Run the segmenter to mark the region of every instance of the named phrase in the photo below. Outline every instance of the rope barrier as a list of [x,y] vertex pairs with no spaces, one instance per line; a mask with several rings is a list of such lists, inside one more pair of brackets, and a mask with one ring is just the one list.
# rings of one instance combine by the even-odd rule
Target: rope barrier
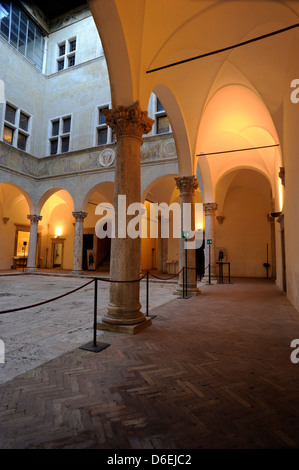
[[[179,275],[185,268],[184,266],[179,272],[174,275],[167,278],[163,278],[156,275],[147,270],[143,276],[138,279],[126,281],[124,280],[113,280],[106,278],[101,277],[97,277],[86,283],[85,284],[70,291],[50,299],[43,301],[27,306],[1,311],[0,310],[0,315],[3,314],[24,310],[37,307],[51,302],[59,299],[69,295],[85,287],[94,282],[98,281],[114,283],[134,283],[139,282],[146,277],[148,282],[148,275],[151,275],[153,278],[164,281],[171,280],[179,276]],[[192,270],[197,270],[197,267],[187,267],[187,269]],[[204,270],[211,266],[208,264]],[[230,263],[221,263],[226,264],[230,265]],[[230,273],[229,276],[230,279]],[[217,267],[220,265],[216,266]]]
[[132,283],[139,282],[145,278],[146,276],[146,272],[141,278],[133,280],[126,281],[120,280],[113,280],[106,278],[97,277],[97,279],[105,282],[120,283]]
[[178,276],[179,276],[179,275],[183,270],[185,268],[182,268],[178,273],[170,277],[166,278],[159,277],[156,275],[155,275],[149,271],[148,272],[151,276],[157,279],[162,280],[169,280],[173,279]]
[[68,292],[60,295],[54,298],[44,301],[31,305],[3,311],[0,312],[0,314],[4,314],[18,311],[36,307],[43,305],[50,302],[54,301],[71,294],[81,289],[94,282],[94,279],[92,279],[92,280],[83,285]]

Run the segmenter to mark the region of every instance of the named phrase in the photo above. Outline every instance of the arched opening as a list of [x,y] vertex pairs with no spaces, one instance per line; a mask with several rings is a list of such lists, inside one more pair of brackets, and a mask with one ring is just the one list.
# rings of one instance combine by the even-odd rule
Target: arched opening
[[[19,269],[24,269],[27,263],[30,229],[30,223],[27,217],[33,210],[33,204],[28,194],[21,188],[15,185],[8,183],[0,183],[0,217],[1,235],[0,258],[0,270]],[[39,236],[38,243],[39,245]],[[37,259],[39,254],[38,252]]]
[[42,218],[41,225],[41,254],[40,267],[46,269],[61,269],[68,270],[72,269],[74,244],[74,219],[72,215],[74,208],[73,200],[69,193],[63,189],[57,189],[47,192],[41,199],[39,205]]
[[[180,208],[180,194],[178,189],[175,184],[175,174],[161,176],[152,181],[143,193],[142,200],[146,208],[146,217],[147,237],[142,239],[142,269],[154,269],[161,273],[176,274],[179,269],[179,238],[175,236],[176,228],[176,224],[180,224],[180,220],[175,217],[171,209],[172,204]],[[203,233],[204,228],[202,214],[202,206],[203,199],[200,189],[195,190],[195,202],[197,207],[195,229]],[[198,272],[202,272],[204,262],[203,249],[203,245],[198,244],[196,252]],[[155,216],[155,208],[165,202],[170,210],[162,211],[158,213],[158,221]],[[169,228],[169,237],[163,237],[161,233],[161,225],[166,223]],[[150,238],[150,230],[151,224],[158,225],[156,230],[157,238]]]
[[264,175],[252,169],[237,169],[225,175],[218,181],[215,192],[220,215],[216,216],[216,238],[217,242],[216,253],[216,260],[219,261],[219,254],[220,250],[224,255],[223,261],[231,263],[231,272],[234,277],[275,277],[276,262],[275,257],[275,239],[271,233],[271,222],[270,218],[272,195],[270,183]]
[[[102,227],[103,234],[110,232],[109,231],[111,222],[107,220],[105,209],[105,203],[113,204],[113,198],[114,182],[105,182],[93,187],[87,194],[84,199],[83,205],[83,209],[89,215],[84,219],[83,232],[83,248],[82,269],[96,270],[102,272],[107,272],[110,270],[111,238],[108,236],[96,236],[100,233],[96,228],[96,224],[99,228],[98,222]],[[100,219],[96,212],[98,206],[100,206],[102,210],[102,214]],[[103,219],[103,224],[100,223],[101,219]]]

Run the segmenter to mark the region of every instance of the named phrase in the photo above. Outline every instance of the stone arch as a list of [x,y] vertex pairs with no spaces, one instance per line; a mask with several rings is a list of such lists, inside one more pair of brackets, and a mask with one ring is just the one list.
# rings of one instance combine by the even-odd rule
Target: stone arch
[[275,147],[239,152],[226,152],[226,151],[269,146],[279,144],[278,136],[271,115],[262,99],[253,88],[240,82],[233,84],[226,83],[211,88],[200,123],[197,136],[196,153],[198,157],[198,163],[203,180],[205,200],[215,201],[215,187],[221,175],[233,169],[241,166],[255,168],[265,173],[270,180],[273,192],[277,194],[274,188],[278,183],[277,171],[282,161],[280,147]]
[[127,106],[131,105],[137,98],[134,93],[131,66],[124,32],[117,5],[115,0],[101,0],[101,2],[90,0],[89,7],[93,15],[94,20],[99,32],[105,54],[108,70],[110,82],[112,104],[114,108],[121,105]]
[[178,164],[179,168],[179,174],[182,176],[188,176],[193,175],[192,154],[190,140],[182,109],[176,98],[174,92],[166,85],[162,83],[154,85],[153,92],[163,104],[169,118],[171,125],[177,151]]
[[10,185],[14,187],[25,197],[26,201],[28,204],[30,214],[34,214],[34,210],[35,210],[33,201],[31,197],[27,191],[17,184],[4,181],[1,181],[0,184],[0,188],[2,184],[5,184]]
[[37,205],[36,212],[37,210],[37,215],[39,215],[45,203],[51,196],[59,191],[66,191],[66,193],[70,196],[72,205],[71,209],[74,210],[74,199],[72,195],[67,189],[60,187],[54,187],[56,188],[52,188],[45,191],[39,199]]
[[[141,201],[143,204],[146,199],[146,197],[156,185],[160,185],[163,181],[163,180],[167,179],[175,185],[175,181],[174,178],[179,175],[176,173],[170,173],[162,175],[161,175],[152,179],[152,181],[148,183],[147,187],[143,190]],[[162,201],[152,201],[155,202],[163,202]],[[167,201],[162,200],[165,202],[169,202]],[[150,198],[151,197],[147,198],[150,199]]]
[[[218,209],[218,213],[222,215],[223,207],[225,202],[225,198],[230,185],[235,176],[236,172],[243,170],[250,170],[262,175],[267,181],[269,185],[271,191],[271,195],[273,195],[273,189],[271,181],[269,177],[266,172],[259,168],[253,166],[247,165],[241,165],[230,169],[225,172],[221,175],[219,177],[215,185],[215,198],[217,203]],[[219,187],[222,182],[223,186],[224,197],[221,200],[218,195],[219,191]]]
[[[90,188],[84,196],[82,200],[82,210],[85,211],[87,210],[88,203],[91,196],[97,191],[102,189],[106,187],[106,189],[110,187],[110,193],[108,198],[106,199],[111,199],[111,191],[113,196],[113,193],[114,181],[104,181],[102,182],[97,184]],[[112,198],[111,202],[113,202],[113,198]]]

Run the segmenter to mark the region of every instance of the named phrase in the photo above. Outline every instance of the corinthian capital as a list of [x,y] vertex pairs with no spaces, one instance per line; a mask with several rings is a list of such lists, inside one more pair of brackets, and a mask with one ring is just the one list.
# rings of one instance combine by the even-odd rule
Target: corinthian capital
[[132,136],[141,139],[143,134],[147,134],[151,131],[154,120],[148,117],[147,111],[142,111],[138,101],[129,107],[121,106],[115,109],[109,109],[103,110],[106,117],[106,124],[114,130],[115,130],[117,138],[124,136]]
[[175,179],[176,185],[180,192],[180,194],[189,193],[194,193],[194,191],[198,188],[199,184],[199,183],[198,179],[194,176],[185,176],[181,177],[175,177]]
[[218,205],[214,202],[211,203],[205,203],[203,204],[203,208],[205,212],[206,215],[211,215],[215,214],[215,210],[216,212]]
[[88,214],[85,212],[79,211],[77,212],[72,212],[73,217],[76,219],[76,222],[81,222],[86,218]]
[[28,216],[27,214],[27,219],[29,219],[31,223],[32,224],[36,224],[40,221],[42,220],[42,216],[39,216],[35,214],[29,214]]

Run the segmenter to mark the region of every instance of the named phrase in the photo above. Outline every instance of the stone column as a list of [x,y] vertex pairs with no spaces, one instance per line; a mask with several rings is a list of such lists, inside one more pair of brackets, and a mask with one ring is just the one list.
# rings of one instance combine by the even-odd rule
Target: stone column
[[[180,192],[181,218],[181,230],[187,229],[184,225],[183,214],[184,216],[183,207],[185,203],[192,205],[191,206],[191,225],[190,230],[195,231],[195,196],[194,194],[199,185],[198,179],[194,176],[175,177],[176,185]],[[196,251],[193,247],[192,249],[187,249],[187,264],[189,268],[187,272],[187,295],[199,295],[200,291],[197,287],[196,264]],[[185,248],[186,244],[194,241],[195,237],[188,240],[183,239],[181,235],[179,249],[179,272],[186,265],[186,250]],[[179,276],[179,282],[175,294],[183,295],[183,270]]]
[[[128,222],[135,216],[126,214],[128,206],[133,203],[141,203],[141,170],[140,148],[143,142],[142,135],[150,132],[154,121],[147,116],[147,112],[142,111],[138,102],[128,107],[122,106],[115,109],[105,110],[106,122],[115,133],[117,145],[115,171],[114,195],[115,227],[115,236],[111,241],[110,276],[111,280],[120,282],[111,282],[110,287],[110,299],[107,312],[98,324],[98,329],[134,334],[151,324],[151,318],[146,317],[140,310],[139,294],[140,282],[122,282],[126,281],[135,281],[140,279],[141,254],[141,237],[130,238],[127,233]],[[125,196],[126,200],[122,212],[118,206],[118,196]],[[124,225],[118,226],[119,212]]]
[[158,267],[158,272],[163,273],[167,273],[167,263],[166,265],[168,250],[168,239],[166,238],[162,238],[162,233],[161,235],[162,227],[162,219],[160,215],[158,218],[158,264],[157,269]]
[[34,215],[29,214],[31,215],[27,215],[27,217],[30,221],[30,234],[28,252],[28,256],[27,263],[26,272],[36,272],[37,270],[36,263],[37,245],[38,227],[38,223],[41,219],[42,221],[42,216],[40,216],[33,214]]
[[73,261],[73,266],[72,275],[79,275],[83,273],[82,269],[83,247],[83,226],[84,218],[86,218],[88,214],[85,212],[80,211],[76,212],[71,212],[76,221],[75,226],[74,252]]
[[[211,280],[217,280],[216,261],[216,250],[215,227],[215,222],[216,218],[215,215],[217,208],[217,204],[214,202],[210,203],[204,203],[203,207],[205,214],[205,267],[211,264]],[[208,267],[203,278],[205,282],[208,278],[209,274]],[[212,240],[212,244],[208,246],[207,242],[208,238]]]

